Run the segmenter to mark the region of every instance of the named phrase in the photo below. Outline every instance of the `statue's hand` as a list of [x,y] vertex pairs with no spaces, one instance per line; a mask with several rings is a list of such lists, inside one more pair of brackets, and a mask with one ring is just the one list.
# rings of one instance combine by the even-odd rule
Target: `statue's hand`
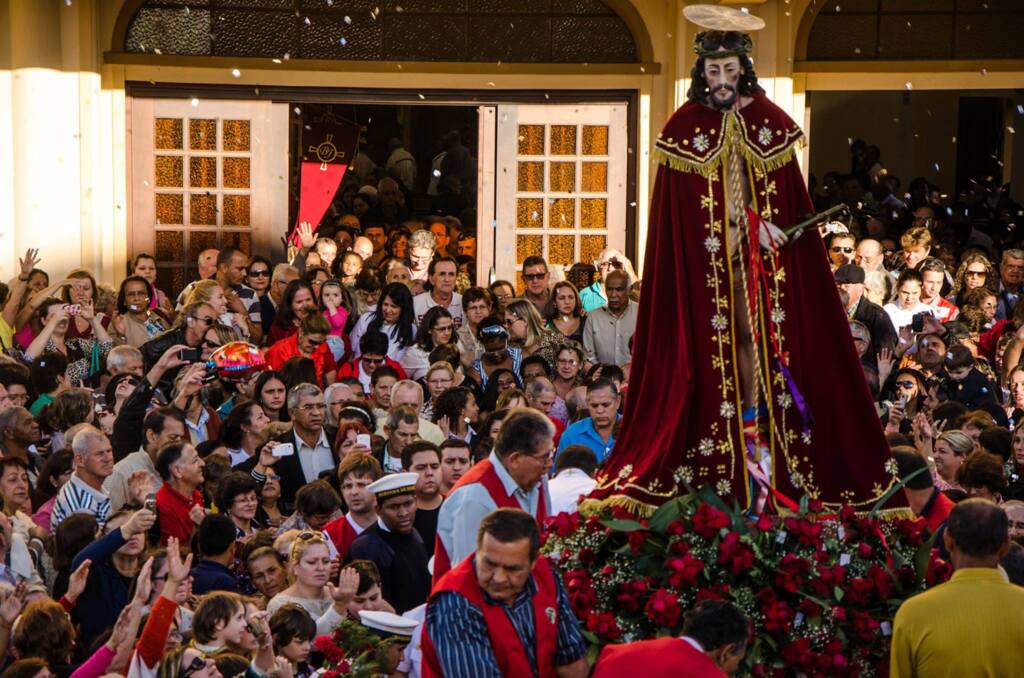
[[782,230],[770,222],[761,220],[760,224],[759,237],[760,246],[765,249],[777,249],[787,242],[788,238]]

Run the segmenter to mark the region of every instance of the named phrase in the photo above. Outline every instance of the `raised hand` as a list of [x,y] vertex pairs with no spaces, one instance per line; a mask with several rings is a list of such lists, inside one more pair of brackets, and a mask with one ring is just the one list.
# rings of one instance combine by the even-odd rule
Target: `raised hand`
[[359,574],[353,567],[346,567],[341,570],[338,577],[338,586],[328,582],[325,587],[334,602],[335,611],[343,615],[347,613],[347,609],[349,604],[355,596],[358,589],[359,579]]
[[91,300],[87,300],[87,301],[81,304],[81,309],[79,314],[85,321],[91,322],[95,317],[95,312],[93,303]]
[[206,511],[204,507],[199,505],[196,505],[191,508],[188,515],[191,520],[197,525],[199,525],[207,515]]
[[12,627],[15,621],[20,614],[25,605],[28,589],[27,583],[23,580],[18,583],[12,592],[7,593],[0,606],[0,618],[8,628]]
[[20,271],[20,275],[27,278],[33,269],[37,267],[41,260],[38,256],[39,249],[29,248],[26,253],[24,258],[19,259]]
[[143,534],[149,530],[155,523],[157,518],[156,513],[144,508],[134,512],[125,524],[121,528],[123,536],[128,539],[137,534]]
[[314,234],[312,225],[308,222],[301,222],[297,228],[297,232],[302,248],[307,250],[312,247],[316,240],[316,235]]
[[65,596],[69,602],[75,603],[85,588],[88,579],[91,563],[91,559],[85,559],[75,571],[70,575],[67,589]]
[[179,542],[177,538],[169,536],[167,546],[168,582],[173,582],[177,585],[188,578],[192,562],[192,554],[188,554],[183,561],[181,557]]
[[154,562],[153,557],[149,557],[140,569],[136,576],[136,586],[135,595],[131,603],[132,606],[137,606],[140,611],[149,601],[152,591],[152,570]]
[[139,470],[131,474],[127,479],[128,495],[129,502],[134,506],[140,506],[144,504],[146,497],[150,494],[155,493],[157,489],[152,476],[148,470]]

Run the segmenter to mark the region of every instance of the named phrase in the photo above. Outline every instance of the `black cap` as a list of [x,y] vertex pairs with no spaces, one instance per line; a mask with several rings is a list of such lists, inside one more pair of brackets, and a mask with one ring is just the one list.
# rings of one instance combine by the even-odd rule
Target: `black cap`
[[863,284],[865,281],[865,273],[862,267],[852,264],[846,264],[839,267],[835,273],[835,280],[837,284]]

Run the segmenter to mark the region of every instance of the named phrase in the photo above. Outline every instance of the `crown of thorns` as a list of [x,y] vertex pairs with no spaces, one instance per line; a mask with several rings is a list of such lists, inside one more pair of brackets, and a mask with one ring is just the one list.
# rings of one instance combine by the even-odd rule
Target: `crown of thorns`
[[748,55],[754,46],[749,34],[732,31],[709,30],[698,33],[695,40],[694,51],[699,57],[723,58],[733,56]]

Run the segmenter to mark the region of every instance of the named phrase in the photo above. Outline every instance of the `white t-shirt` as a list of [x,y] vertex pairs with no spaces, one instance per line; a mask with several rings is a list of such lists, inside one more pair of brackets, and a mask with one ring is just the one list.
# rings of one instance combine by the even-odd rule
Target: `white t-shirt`
[[[417,324],[422,323],[423,316],[431,308],[439,305],[432,297],[430,292],[424,292],[413,297],[415,315]],[[452,316],[455,332],[466,323],[462,305],[462,296],[457,293],[453,293],[452,299],[449,305],[446,307]]]
[[918,313],[933,313],[930,306],[920,302],[910,309],[903,309],[898,306],[896,302],[889,302],[883,307],[893,323],[894,328],[898,331],[900,328],[911,325],[913,316]]

